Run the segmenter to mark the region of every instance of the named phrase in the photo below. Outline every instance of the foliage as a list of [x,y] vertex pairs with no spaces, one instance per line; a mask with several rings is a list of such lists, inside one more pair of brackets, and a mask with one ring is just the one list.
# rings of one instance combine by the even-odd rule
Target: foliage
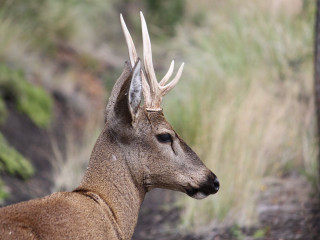
[[234,225],[230,228],[230,232],[235,239],[240,240],[245,238],[245,236],[242,231],[240,227],[238,225]]
[[4,102],[2,98],[1,97],[0,95],[0,124],[2,124],[5,120],[7,116],[7,110]]
[[21,90],[22,88],[21,94],[17,101],[17,109],[26,114],[40,127],[47,127],[51,121],[52,115],[52,100],[46,92],[42,88],[34,86],[24,81],[21,85]]
[[[247,237],[245,233],[243,231],[239,225],[235,224],[236,225],[231,226],[230,230],[229,230],[230,232],[233,237],[234,238],[238,240],[246,239]],[[269,228],[267,227],[259,229],[258,229],[254,232],[250,238],[255,239],[261,239],[265,237],[267,235],[268,231]]]
[[[11,33],[11,29],[19,32],[19,38],[26,42],[34,51],[39,52],[43,55],[53,56],[58,51],[60,46],[68,46],[77,42],[81,44],[97,40],[92,37],[93,34],[98,35],[107,30],[111,31],[111,26],[105,27],[106,19],[106,15],[113,15],[115,11],[110,6],[114,0],[105,1],[101,0],[80,1],[72,0],[57,1],[51,0],[33,0],[17,1],[5,0],[0,3],[0,33],[1,31],[1,20],[4,20],[4,26],[10,26],[8,33]],[[1,43],[1,35],[0,38]]]
[[2,182],[0,178],[0,203],[2,203],[2,201],[9,197],[9,193],[5,190],[5,186],[3,182],[3,180]]
[[259,229],[254,232],[253,237],[254,239],[258,239],[263,238],[267,235],[269,229],[267,228],[269,227],[264,227],[266,228]]
[[2,97],[10,99],[14,101],[17,109],[22,112],[29,116],[32,121],[40,127],[47,127],[51,121],[52,115],[52,111],[53,101],[51,97],[41,88],[33,85],[27,82],[24,75],[22,71],[9,68],[5,65],[0,65],[0,92]]
[[8,144],[3,135],[0,132],[0,171],[10,173],[8,174],[18,176],[23,179],[27,179],[34,175],[34,169],[30,162],[26,159],[18,152],[12,147]]
[[175,26],[182,21],[185,13],[185,0],[178,0],[174,1],[166,0],[145,0],[146,5],[148,9],[147,14],[148,12],[148,19],[150,19],[154,24],[156,26],[165,31],[169,34],[174,34]]
[[[56,47],[57,42],[69,39],[72,34],[74,26],[72,19],[72,14],[67,14],[75,4],[75,1],[71,0],[64,1],[36,0],[28,0],[24,1],[3,1],[0,6],[3,10],[1,16],[10,19],[13,24],[23,24],[28,30],[24,32],[24,36],[35,45],[49,51]],[[32,34],[32,37],[27,35]]]

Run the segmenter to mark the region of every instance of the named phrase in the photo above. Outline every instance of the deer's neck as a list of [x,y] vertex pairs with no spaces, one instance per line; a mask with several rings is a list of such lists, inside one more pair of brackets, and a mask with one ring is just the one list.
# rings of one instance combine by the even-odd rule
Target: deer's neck
[[89,191],[98,195],[107,204],[111,211],[113,216],[111,216],[116,221],[117,227],[120,231],[120,235],[124,237],[124,239],[131,239],[138,217],[139,210],[145,195],[145,191],[142,183],[143,179],[134,175],[126,162],[133,160],[125,153],[126,151],[118,144],[112,141],[103,132],[96,143],[91,156],[87,171],[80,185],[75,191]]

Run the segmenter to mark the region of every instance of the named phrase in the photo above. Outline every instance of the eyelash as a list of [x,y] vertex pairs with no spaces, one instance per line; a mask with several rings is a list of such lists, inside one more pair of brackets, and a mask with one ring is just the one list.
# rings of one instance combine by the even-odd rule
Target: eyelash
[[162,143],[166,143],[171,142],[173,141],[171,135],[167,133],[163,134],[160,134],[156,135],[158,141]]

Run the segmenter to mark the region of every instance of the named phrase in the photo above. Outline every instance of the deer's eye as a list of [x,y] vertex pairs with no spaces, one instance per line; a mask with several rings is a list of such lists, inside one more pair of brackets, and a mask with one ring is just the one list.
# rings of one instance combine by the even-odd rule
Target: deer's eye
[[170,134],[166,133],[164,134],[160,134],[156,135],[158,141],[162,143],[172,142],[172,138]]

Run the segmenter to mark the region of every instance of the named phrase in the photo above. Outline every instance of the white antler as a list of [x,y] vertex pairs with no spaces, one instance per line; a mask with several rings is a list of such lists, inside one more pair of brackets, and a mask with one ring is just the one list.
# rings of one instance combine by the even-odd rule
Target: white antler
[[128,48],[130,61],[131,65],[131,67],[134,67],[137,60],[138,60],[138,56],[132,39],[127,27],[122,16],[122,14],[120,14],[120,19],[122,28],[124,33]]
[[[171,62],[170,66],[168,71],[160,82],[157,81],[153,65],[151,44],[149,35],[145,19],[142,12],[140,12],[141,22],[142,27],[143,47],[143,53],[144,67],[146,75],[142,72],[142,82],[143,92],[146,108],[147,110],[152,111],[157,111],[162,110],[161,105],[162,100],[163,96],[167,94],[178,82],[181,76],[184,66],[184,62],[180,67],[176,75],[172,81],[166,85],[171,76],[173,72],[174,66],[174,61]],[[126,40],[128,46],[130,62],[132,67],[133,67],[138,59],[135,47],[129,32],[123,19],[122,15],[120,15],[121,24]]]

